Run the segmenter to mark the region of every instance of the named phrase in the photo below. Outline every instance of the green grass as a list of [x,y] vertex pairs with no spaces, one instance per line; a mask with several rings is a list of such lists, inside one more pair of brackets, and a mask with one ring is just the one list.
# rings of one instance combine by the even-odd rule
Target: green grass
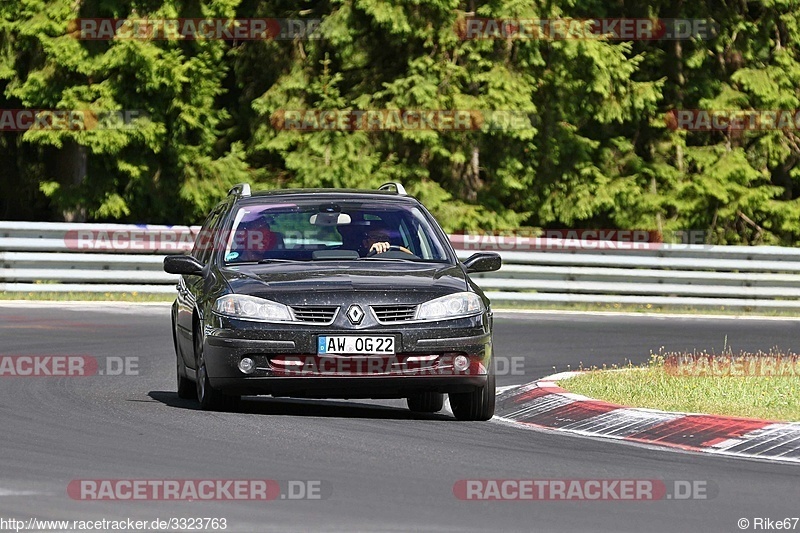
[[559,386],[571,392],[621,405],[670,411],[713,414],[783,421],[800,421],[800,377],[784,376],[710,377],[687,377],[670,375],[663,367],[664,358],[670,354],[652,355],[649,364],[641,367],[630,366],[620,369],[593,369],[583,374],[559,382]]
[[154,294],[131,292],[133,293],[110,293],[72,292],[0,292],[0,301],[7,300],[52,301],[105,301],[143,303],[156,302],[171,302],[175,300],[175,295],[165,294]]

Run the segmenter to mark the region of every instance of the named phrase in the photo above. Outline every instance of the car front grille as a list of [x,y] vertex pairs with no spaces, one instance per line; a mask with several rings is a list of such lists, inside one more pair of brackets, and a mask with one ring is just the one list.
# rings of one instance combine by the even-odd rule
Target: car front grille
[[372,306],[372,309],[379,322],[384,323],[395,323],[413,320],[416,314],[417,305],[386,305],[384,306]]
[[338,309],[338,306],[292,306],[292,310],[296,320],[302,322],[324,324],[328,324],[332,322]]

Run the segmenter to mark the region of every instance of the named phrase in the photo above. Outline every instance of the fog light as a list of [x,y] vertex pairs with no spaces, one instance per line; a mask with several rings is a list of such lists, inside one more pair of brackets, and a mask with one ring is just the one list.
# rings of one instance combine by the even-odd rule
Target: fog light
[[459,355],[454,358],[453,364],[456,370],[461,372],[467,370],[469,367],[469,358],[463,355]]
[[241,371],[246,374],[250,374],[254,372],[256,367],[255,366],[255,362],[250,358],[243,358],[240,362],[238,366]]

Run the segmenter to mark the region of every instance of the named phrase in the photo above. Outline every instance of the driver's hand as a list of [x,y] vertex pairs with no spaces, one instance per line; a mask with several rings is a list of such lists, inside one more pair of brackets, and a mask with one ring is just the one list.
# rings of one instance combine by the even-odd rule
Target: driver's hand
[[375,242],[370,248],[370,252],[373,252],[377,254],[385,253],[389,250],[390,246],[389,242]]

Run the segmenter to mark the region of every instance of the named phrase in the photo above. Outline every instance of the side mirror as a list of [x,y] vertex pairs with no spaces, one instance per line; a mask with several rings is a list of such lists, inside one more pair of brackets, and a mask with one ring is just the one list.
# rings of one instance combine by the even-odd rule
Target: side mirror
[[466,268],[468,273],[486,272],[495,271],[501,268],[502,264],[502,260],[499,254],[492,252],[479,252],[481,253],[476,253],[463,262],[463,263]]
[[164,271],[171,274],[188,275],[202,275],[203,265],[193,257],[188,255],[172,255],[164,258],[163,267]]

